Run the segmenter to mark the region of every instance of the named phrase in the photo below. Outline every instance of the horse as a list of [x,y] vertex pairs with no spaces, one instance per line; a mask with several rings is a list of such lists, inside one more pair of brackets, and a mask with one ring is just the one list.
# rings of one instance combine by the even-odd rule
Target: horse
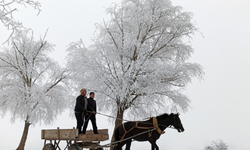
[[126,150],[130,150],[131,143],[133,139],[137,141],[149,141],[151,144],[151,150],[159,150],[159,148],[156,143],[156,142],[164,132],[164,130],[168,127],[172,127],[172,126],[179,132],[184,132],[184,128],[179,117],[179,113],[175,114],[171,113],[171,114],[164,113],[156,117],[153,117],[148,120],[144,121],[132,121],[126,122],[116,128],[114,132],[114,143],[118,143],[117,145],[112,148],[115,150],[122,150],[122,148],[126,143]]

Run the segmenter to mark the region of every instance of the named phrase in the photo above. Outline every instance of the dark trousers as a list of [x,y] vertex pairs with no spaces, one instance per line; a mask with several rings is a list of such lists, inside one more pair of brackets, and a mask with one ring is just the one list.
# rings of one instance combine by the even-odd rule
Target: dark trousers
[[96,122],[96,119],[95,114],[91,113],[87,115],[85,115],[85,123],[83,127],[83,134],[87,133],[86,132],[86,129],[88,125],[89,120],[91,120],[94,133],[94,134],[98,134]]
[[82,133],[82,129],[84,116],[83,113],[75,113],[75,115],[77,122],[77,127],[79,134]]

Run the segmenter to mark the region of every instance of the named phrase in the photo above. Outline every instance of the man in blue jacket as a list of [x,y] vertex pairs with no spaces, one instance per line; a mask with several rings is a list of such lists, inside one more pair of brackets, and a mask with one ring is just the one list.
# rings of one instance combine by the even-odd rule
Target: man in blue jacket
[[83,89],[80,90],[80,94],[76,99],[76,103],[74,111],[75,111],[75,115],[77,122],[77,127],[79,134],[82,134],[83,133],[82,128],[84,120],[84,116],[87,110],[87,98],[86,96],[87,90],[83,88]]

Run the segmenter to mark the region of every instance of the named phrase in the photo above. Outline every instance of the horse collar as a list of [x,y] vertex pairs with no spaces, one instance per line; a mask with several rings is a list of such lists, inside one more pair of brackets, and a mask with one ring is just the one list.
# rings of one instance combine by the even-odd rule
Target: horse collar
[[161,130],[158,125],[158,121],[156,117],[153,117],[153,124],[154,128],[156,128],[158,133],[161,134],[163,134],[165,132]]

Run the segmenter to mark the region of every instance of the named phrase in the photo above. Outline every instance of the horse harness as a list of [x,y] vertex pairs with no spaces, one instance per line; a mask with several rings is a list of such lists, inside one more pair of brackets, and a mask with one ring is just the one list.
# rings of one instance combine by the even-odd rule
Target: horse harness
[[[139,129],[149,129],[147,130],[155,128],[159,134],[164,134],[165,132],[160,129],[158,125],[158,121],[156,117],[153,117],[153,127],[142,127],[138,126],[138,122],[139,123],[137,120],[135,127],[133,127],[127,131],[125,128],[124,123],[122,124],[123,126],[124,133],[121,139],[119,140],[122,140],[128,132],[129,132],[136,128]],[[151,137],[151,133],[149,131],[149,137]]]

